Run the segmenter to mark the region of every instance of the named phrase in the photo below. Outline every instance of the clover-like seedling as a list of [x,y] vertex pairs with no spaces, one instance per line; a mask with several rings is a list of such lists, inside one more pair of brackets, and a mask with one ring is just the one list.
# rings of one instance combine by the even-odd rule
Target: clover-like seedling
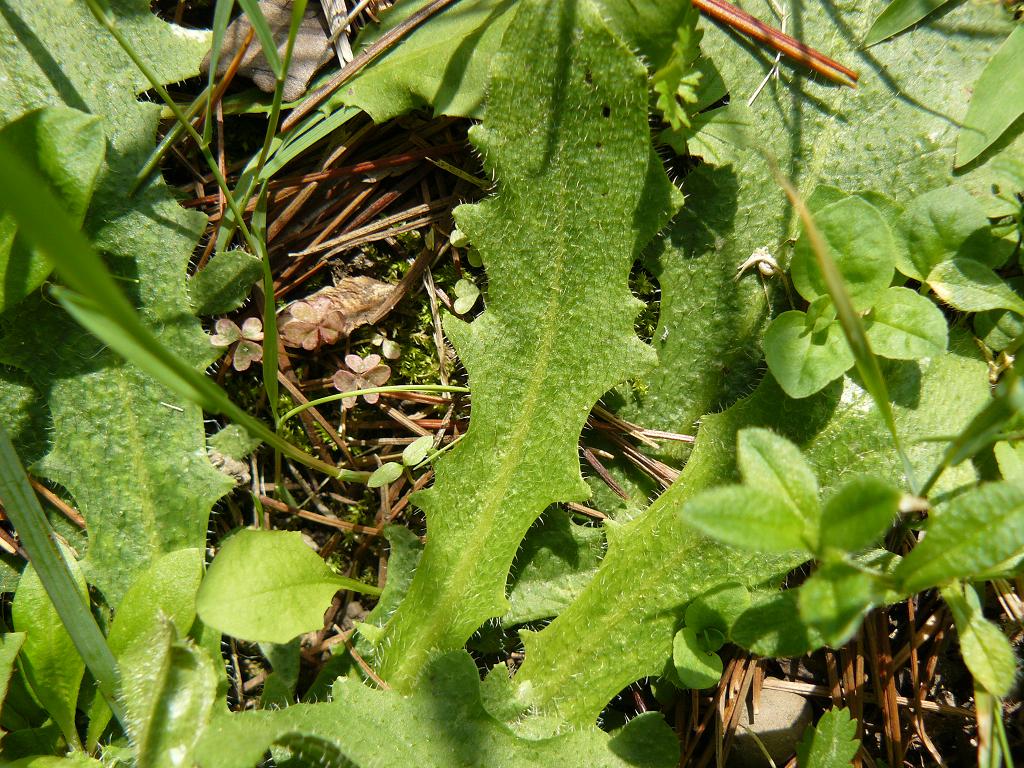
[[684,615],[684,625],[676,634],[673,640],[673,667],[680,683],[686,688],[699,689],[711,687],[719,681],[723,668],[723,661],[717,652],[728,639],[733,623],[751,603],[749,592],[743,585],[735,582],[726,582],[708,591],[691,602]]
[[470,311],[476,303],[480,295],[480,291],[477,285],[469,279],[463,278],[458,281],[454,287],[454,292],[456,297],[453,303],[453,308],[456,314],[463,315]]
[[216,333],[210,337],[211,343],[215,346],[225,347],[229,348],[228,356],[234,369],[241,372],[248,370],[252,363],[261,361],[263,357],[263,349],[260,343],[263,339],[263,331],[261,319],[254,317],[245,319],[241,327],[231,320],[226,318],[219,319],[215,325]]
[[[341,392],[352,392],[380,387],[386,383],[391,374],[391,368],[383,364],[379,355],[373,354],[362,357],[353,353],[345,356],[345,368],[338,370],[333,377],[333,386]],[[358,396],[344,397],[342,403],[343,409],[349,409],[355,406]],[[376,392],[362,395],[365,402],[369,404],[375,404],[380,397]]]

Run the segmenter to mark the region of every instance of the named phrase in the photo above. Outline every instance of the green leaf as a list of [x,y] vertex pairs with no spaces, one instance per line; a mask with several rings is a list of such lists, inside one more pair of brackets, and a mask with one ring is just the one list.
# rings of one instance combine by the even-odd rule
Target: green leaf
[[948,332],[946,320],[939,308],[927,298],[907,288],[893,286],[883,293],[866,318],[866,332],[872,348],[879,355],[892,359],[913,360],[932,356],[943,352],[948,342]]
[[127,717],[128,732],[135,749],[137,765],[141,768],[178,768],[183,765],[191,765],[195,747],[211,718],[217,685],[217,674],[214,663],[204,651],[189,640],[177,640],[173,626],[169,622],[158,625],[145,634],[136,637],[123,661],[122,687]]
[[704,649],[699,641],[695,630],[689,627],[685,627],[675,634],[673,642],[673,652],[672,657],[674,669],[683,687],[697,690],[709,688],[718,684],[723,670],[723,662],[718,654]]
[[238,532],[224,543],[211,565],[197,596],[196,611],[204,623],[237,638],[255,642],[286,643],[299,634],[321,628],[324,614],[337,590],[346,589],[373,595],[381,593],[377,587],[334,574],[324,561],[306,545],[298,532],[246,530]]
[[503,627],[509,627],[556,616],[580,594],[589,579],[596,572],[604,553],[605,539],[601,529],[572,523],[568,515],[557,509],[551,509],[528,532],[519,549],[509,579],[509,610],[501,619]]
[[838,321],[834,321],[819,332],[808,328],[807,314],[792,309],[775,318],[765,332],[764,345],[765,355],[769,370],[789,396],[796,398],[806,397],[820,391],[830,383],[841,376],[854,365],[854,357]]
[[1018,443],[1010,443],[1003,441],[994,446],[994,454],[1001,474],[1004,480],[1016,483],[1024,482],[1024,455],[1022,451],[1024,444]]
[[699,45],[703,32],[696,27],[700,15],[695,8],[691,7],[676,29],[677,37],[672,48],[672,54],[668,61],[651,75],[651,88],[657,95],[655,103],[667,123],[676,131],[692,126],[689,110],[694,110],[698,100],[697,89],[703,74],[694,66],[700,54]]
[[824,643],[836,648],[841,646],[855,634],[862,618],[879,600],[880,592],[875,577],[854,566],[841,562],[824,563],[798,590],[798,605],[801,619],[813,632],[818,633]]
[[798,768],[849,768],[860,746],[860,741],[856,738],[857,721],[851,717],[848,710],[834,708],[823,714],[814,728],[807,729],[797,747]]
[[1024,487],[1007,481],[982,485],[956,497],[931,514],[924,538],[902,561],[895,572],[905,591],[911,593],[959,579],[974,579],[1013,568],[1024,556]]
[[458,281],[453,289],[456,298],[453,304],[453,308],[456,314],[463,315],[469,312],[475,305],[480,295],[480,290],[473,281],[463,278]]
[[[15,630],[27,634],[19,658],[19,667],[34,696],[60,728],[69,744],[80,745],[75,719],[79,689],[85,670],[85,665],[33,567],[30,563],[24,570],[13,602],[12,617]],[[87,600],[87,586],[76,561],[68,552],[64,551],[64,558],[74,577],[82,600]]]
[[826,642],[817,629],[808,625],[802,618],[798,603],[801,590],[791,589],[780,592],[755,594],[750,607],[738,617],[733,627],[730,639],[738,645],[762,656],[775,657],[799,656],[825,646]]
[[706,629],[714,629],[727,636],[736,619],[751,605],[750,593],[743,584],[736,582],[725,582],[699,596],[688,605],[684,617],[684,625],[699,633]]
[[[115,609],[129,584],[160,554],[205,545],[210,507],[232,484],[207,460],[202,410],[182,400],[91,338],[59,307],[39,296],[29,296],[0,320],[0,360],[25,371],[48,405],[52,420],[49,452],[32,470],[66,488],[88,523],[89,547],[81,567]],[[198,320],[187,312],[186,266],[205,223],[202,215],[182,209],[163,181],[157,178],[130,198],[125,191],[151,151],[160,109],[136,97],[151,86],[82,3],[59,4],[40,14],[38,4],[27,0],[5,2],[0,19],[0,38],[10,42],[0,60],[0,124],[6,124],[34,108],[63,104],[99,117],[108,150],[84,224],[85,235],[102,250],[120,285],[129,289],[149,328],[185,364],[201,372],[216,355]],[[115,11],[129,40],[141,51],[162,82],[175,82],[194,76],[208,45],[208,35],[167,24],[151,14],[145,0],[125,0]]]
[[805,531],[815,530],[820,515],[818,497],[818,483],[813,471],[797,446],[785,438],[767,429],[749,428],[739,431],[737,439],[737,464],[745,484],[757,490],[765,492],[795,510],[804,521]]
[[961,186],[945,186],[917,196],[909,204],[900,219],[899,225],[904,234],[907,245],[908,262],[900,264],[900,269],[911,278],[921,281],[940,263],[954,257],[970,258],[995,266],[993,260],[996,255],[988,216],[980,201]]
[[974,87],[969,108],[963,122],[957,143],[956,166],[961,167],[973,161],[998,139],[1024,112],[1024,81],[1020,76],[1020,63],[1024,56],[1024,29],[1018,24],[989,61]]
[[63,758],[50,755],[39,755],[15,760],[5,764],[7,768],[103,768],[104,764],[100,761],[92,758],[80,752],[73,752]]
[[[590,724],[613,697],[637,679],[662,674],[678,627],[678,609],[723,582],[738,582],[750,589],[778,584],[788,570],[806,560],[806,555],[766,556],[724,547],[695,534],[682,513],[689,498],[707,488],[737,480],[736,434],[745,427],[764,426],[793,441],[803,452],[826,492],[836,487],[852,470],[903,484],[903,467],[893,451],[888,431],[863,388],[848,378],[805,400],[789,400],[771,377],[765,377],[755,392],[725,410],[705,417],[691,456],[678,480],[647,509],[625,524],[608,527],[608,550],[597,573],[577,599],[539,633],[522,633],[526,658],[516,677],[519,695],[542,712],[551,712],[568,723]],[[885,362],[883,368],[892,393],[897,427],[906,434],[941,435],[960,428],[989,401],[988,368],[968,333],[953,333],[949,352],[917,362]],[[800,619],[794,593],[784,593],[768,609],[759,600],[737,620],[731,633],[732,640],[765,655],[798,655],[823,644]],[[944,450],[939,442],[921,441],[907,446],[910,460],[918,471],[933,466]],[[944,489],[975,480],[973,470],[965,465],[943,478]]]
[[434,438],[432,435],[423,435],[412,442],[402,451],[402,461],[406,466],[415,467],[422,463],[433,448]]
[[474,394],[470,425],[465,437],[435,464],[435,485],[415,497],[427,517],[427,543],[408,596],[383,631],[380,675],[399,690],[411,686],[430,649],[460,649],[481,623],[508,611],[505,585],[518,545],[535,519],[553,502],[585,500],[590,493],[580,474],[577,442],[589,410],[610,388],[654,363],[653,351],[638,339],[632,326],[640,304],[628,291],[629,272],[639,249],[665,222],[678,197],[650,145],[646,72],[629,51],[611,35],[590,3],[524,1],[492,62],[487,118],[470,136],[483,155],[486,170],[498,179],[498,194],[478,205],[456,208],[456,223],[482,254],[488,281],[488,307],[471,325],[451,318],[444,324],[467,370]]
[[[30,112],[0,129],[0,136],[40,173],[78,226],[83,220],[105,152],[105,138],[98,118],[65,106],[54,106]],[[15,234],[18,227],[10,215],[0,212],[0,313],[17,303],[37,289],[51,272],[52,264]]]
[[188,287],[193,311],[198,315],[207,315],[227,313],[241,306],[248,297],[254,284],[260,280],[262,273],[261,262],[258,258],[242,250],[227,251],[214,256],[203,269],[199,271],[189,280]]
[[[196,594],[202,577],[203,549],[190,549],[168,553],[157,560],[135,580],[128,590],[114,618],[107,640],[110,650],[118,660],[122,660],[135,638],[152,635],[167,621],[172,623],[178,635],[185,636],[194,622]],[[101,698],[96,698],[90,711],[87,745],[90,749],[97,744],[111,716],[109,708]]]
[[940,263],[934,267],[927,277],[927,283],[939,298],[956,309],[967,312],[978,312],[997,309],[1007,309],[1024,315],[1024,301],[991,268],[972,259],[955,258]]
[[385,486],[395,481],[402,476],[404,470],[402,463],[392,462],[387,462],[378,467],[371,475],[367,482],[367,487],[372,488],[377,488]]
[[[340,102],[365,110],[378,123],[427,105],[437,114],[482,118],[488,66],[512,17],[516,4],[513,0],[479,0],[474,2],[461,2],[443,12],[411,33],[398,45],[367,68],[341,91],[329,104]],[[398,4],[383,15],[382,25],[370,27],[358,40],[363,46],[370,43],[428,4],[427,0]]]
[[917,23],[948,2],[948,0],[892,0],[889,4],[875,19],[864,40],[864,46],[872,46],[905,30]]
[[961,654],[976,683],[994,696],[1006,697],[1013,688],[1017,671],[1017,660],[1012,645],[1000,628],[985,618],[977,595],[973,588],[955,584],[942,588],[942,596],[952,612],[959,639]]
[[[895,247],[889,225],[876,208],[861,197],[850,196],[815,211],[815,222],[832,256],[850,295],[854,308],[860,311],[869,309],[890,284],[893,275]],[[808,237],[803,233],[796,243],[790,267],[791,276],[795,287],[803,297],[810,301],[829,294],[826,282],[820,270]]]
[[877,542],[892,525],[897,517],[901,493],[888,482],[873,476],[861,476],[848,481],[827,499],[821,514],[819,539],[819,552],[832,548],[852,552],[862,550]]
[[7,695],[8,687],[18,653],[22,647],[26,637],[26,633],[9,632],[0,634],[0,711]]
[[[624,729],[609,735],[590,725],[545,738],[530,739],[519,736],[485,710],[481,701],[479,675],[472,659],[465,652],[450,652],[429,659],[418,684],[409,695],[369,689],[353,678],[340,678],[334,686],[332,703],[295,705],[281,710],[225,714],[213,720],[196,755],[201,768],[248,768],[260,762],[270,745],[283,743],[292,755],[300,754],[306,744],[312,754],[340,754],[354,766],[448,766],[456,764],[474,768],[547,768],[558,765],[584,765],[596,768],[672,768],[679,760],[678,742],[660,717],[642,716],[631,721]],[[288,734],[296,734],[302,739],[285,741]]]
[[688,501],[680,512],[686,523],[707,536],[729,545],[754,551],[778,553],[793,551],[806,552],[809,556],[812,545],[806,539],[805,520],[798,510],[768,492],[744,486],[729,486],[709,490]]
[[[6,515],[18,532],[23,547],[33,565],[35,576],[48,595],[54,611],[68,631],[78,653],[88,667],[99,691],[121,717],[120,709],[116,704],[117,666],[91,611],[88,596],[82,594],[81,576],[58,548],[57,538],[47,519],[2,423],[0,423],[0,494],[4,501]],[[55,621],[50,631],[57,632],[58,626]],[[64,638],[54,635],[61,643]]]

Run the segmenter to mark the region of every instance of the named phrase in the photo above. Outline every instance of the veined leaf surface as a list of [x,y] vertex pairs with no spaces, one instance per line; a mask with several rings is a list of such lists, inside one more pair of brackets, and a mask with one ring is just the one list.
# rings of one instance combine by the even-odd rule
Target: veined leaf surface
[[551,502],[586,499],[589,493],[580,473],[576,442],[591,407],[608,389],[654,363],[653,351],[636,337],[632,324],[641,304],[629,293],[627,280],[638,242],[644,242],[665,222],[677,196],[650,147],[646,71],[633,55],[605,26],[592,3],[531,0],[521,6],[492,65],[487,120],[470,134],[498,181],[498,194],[479,205],[457,208],[456,221],[482,254],[489,285],[486,311],[470,325],[450,318],[445,325],[468,371],[473,392],[471,422],[465,438],[437,464],[435,485],[416,499],[427,514],[428,542],[406,599],[386,626],[379,644],[381,676],[400,688],[410,686],[430,650],[460,648],[481,623],[506,612],[505,583],[515,551],[532,522]]
[[[232,485],[206,458],[201,409],[178,399],[144,373],[114,356],[51,302],[35,294],[4,315],[0,328],[0,362],[22,368],[51,411],[53,444],[33,470],[66,487],[88,523],[89,548],[82,565],[87,577],[115,608],[132,580],[163,552],[204,546],[211,504]],[[98,116],[108,149],[84,227],[161,341],[200,369],[212,361],[215,352],[191,311],[185,282],[187,261],[202,229],[203,217],[178,206],[162,179],[156,179],[132,198],[126,194],[152,148],[160,108],[138,102],[135,95],[150,86],[109,34],[97,24],[84,3],[51,3],[43,14],[36,3],[19,0],[0,4],[0,40],[5,41],[0,63],[0,125],[34,108],[61,103]],[[207,35],[168,25],[153,16],[144,0],[122,0],[112,4],[122,29],[164,83],[178,81],[195,74],[208,42]]]

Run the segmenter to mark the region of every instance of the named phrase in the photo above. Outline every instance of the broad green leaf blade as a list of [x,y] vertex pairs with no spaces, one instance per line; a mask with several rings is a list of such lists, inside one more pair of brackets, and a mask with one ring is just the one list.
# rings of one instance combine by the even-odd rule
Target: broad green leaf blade
[[1024,112],[1024,81],[1020,76],[1021,62],[1024,58],[1024,30],[1019,23],[989,61],[974,87],[970,105],[961,127],[957,145],[956,166],[961,167],[973,161],[998,139]]
[[[813,397],[795,401],[787,398],[771,377],[766,377],[755,392],[724,411],[705,418],[691,457],[679,479],[643,513],[626,524],[609,528],[609,547],[598,572],[575,602],[539,633],[525,635],[526,658],[516,678],[522,698],[570,723],[591,724],[608,702],[635,679],[662,674],[678,625],[677,612],[698,596],[724,582],[737,582],[751,588],[773,583],[804,558],[755,555],[720,546],[691,532],[680,513],[689,497],[709,487],[739,479],[734,447],[739,430],[760,425],[788,438],[800,447],[826,492],[836,487],[851,470],[901,483],[903,471],[885,427],[865,390],[848,378]],[[893,396],[896,423],[905,434],[940,435],[961,427],[990,400],[987,368],[968,335],[956,333],[947,353],[919,362],[885,363],[884,368]],[[796,600],[776,612],[781,630],[802,630],[795,650],[781,650],[778,655],[797,655],[822,644],[793,622]],[[942,452],[941,443],[919,442],[908,446],[909,457],[918,472],[934,464]],[[944,487],[975,480],[973,472],[966,466],[944,477]],[[744,643],[754,635],[738,636],[742,616],[733,630],[733,641]],[[775,653],[766,640],[758,652]]]
[[956,435],[949,443],[939,462],[932,472],[920,493],[927,495],[948,468],[956,466],[973,456],[996,440],[998,435],[1011,420],[1024,410],[1024,383],[1014,369],[1012,367],[1004,373],[993,394],[984,406]]
[[855,634],[863,617],[879,601],[880,591],[874,576],[843,562],[824,563],[798,590],[798,606],[801,619],[825,643],[835,648],[840,647]]
[[[89,545],[82,569],[115,608],[130,583],[156,556],[176,549],[204,546],[211,505],[232,483],[212,467],[204,453],[205,435],[200,408],[182,400],[87,336],[61,309],[42,297],[30,296],[0,321],[0,359],[25,371],[48,404],[52,418],[50,451],[33,470],[66,488],[88,523]],[[151,151],[160,109],[135,97],[150,85],[82,3],[55,4],[40,14],[38,2],[11,0],[0,14],[0,38],[10,42],[0,60],[0,124],[8,123],[31,109],[60,103],[98,116],[107,140],[107,153],[85,221],[85,233],[104,253],[121,286],[129,288],[151,331],[187,365],[202,372],[216,354],[197,320],[189,314],[185,279],[187,263],[204,224],[201,215],[183,210],[161,180],[151,182],[130,199],[125,191]],[[126,0],[117,10],[127,36],[166,83],[194,76],[209,43],[207,34],[175,27],[152,16],[145,0]]]
[[210,567],[197,596],[196,611],[204,623],[237,638],[257,642],[286,643],[299,634],[321,628],[324,614],[336,592],[343,588],[373,595],[380,592],[379,588],[334,574],[324,561],[306,545],[298,532],[245,530],[238,532],[224,543]]
[[907,260],[900,263],[900,269],[911,278],[923,281],[934,267],[940,263],[954,257],[971,258],[997,267],[992,261],[995,255],[989,219],[980,201],[961,186],[945,186],[922,194],[910,201],[899,222],[907,246]]
[[435,484],[416,498],[427,514],[428,540],[408,596],[385,629],[380,644],[382,677],[401,689],[410,686],[430,649],[459,649],[482,622],[507,612],[505,584],[517,547],[534,520],[553,502],[585,499],[589,492],[581,476],[576,444],[588,412],[608,389],[653,363],[653,351],[637,338],[632,325],[640,305],[628,291],[628,276],[638,248],[664,223],[677,195],[650,147],[646,72],[629,51],[613,37],[589,2],[523,2],[492,64],[487,119],[470,134],[498,181],[498,194],[478,205],[456,208],[457,226],[481,252],[488,277],[488,307],[471,325],[450,319],[445,325],[468,372],[474,394],[468,434],[435,465]]
[[966,312],[979,312],[1004,308],[1024,315],[1024,300],[1019,296],[989,267],[972,259],[954,258],[937,264],[928,275],[927,282],[930,287],[940,299],[956,309]]
[[63,758],[50,755],[41,755],[23,758],[6,763],[6,768],[103,768],[104,764],[100,761],[92,758],[80,752],[73,752]]
[[217,674],[213,661],[204,651],[189,640],[177,640],[173,626],[168,622],[157,626],[149,632],[135,638],[123,662],[124,673],[122,687],[127,717],[128,732],[134,746],[138,768],[175,768],[192,764],[195,747],[211,718],[217,685]]
[[[12,617],[15,630],[27,634],[19,659],[20,670],[36,698],[61,729],[69,744],[80,745],[75,719],[75,714],[80,686],[86,666],[31,563],[24,570],[13,602]],[[63,556],[75,579],[80,600],[87,601],[87,586],[76,561],[66,550]]]
[[856,738],[857,722],[846,709],[832,709],[822,715],[815,727],[807,730],[797,746],[798,768],[849,768],[861,744]]
[[427,663],[420,682],[409,695],[369,689],[353,678],[341,678],[335,683],[332,703],[295,705],[282,710],[225,714],[213,720],[196,755],[200,768],[250,768],[261,761],[266,750],[290,733],[314,739],[358,766],[417,766],[443,768],[457,764],[469,768],[545,768],[581,765],[596,768],[672,768],[679,760],[678,742],[660,717],[642,716],[610,736],[591,725],[546,738],[529,739],[518,736],[484,709],[481,699],[479,676],[473,660],[461,651],[436,656]]
[[[1014,26],[1006,14],[967,2],[954,6],[938,25],[920,24],[884,44],[864,52],[861,43],[872,23],[887,5],[886,0],[872,0],[849,5],[809,3],[799,7],[800,38],[862,73],[857,90],[837,88],[782,60],[781,79],[765,79],[775,59],[758,47],[739,46],[729,30],[708,24],[701,46],[715,61],[730,91],[731,105],[743,104],[747,124],[756,127],[757,141],[717,145],[714,167],[702,163],[684,178],[687,203],[670,232],[652,249],[646,263],[661,285],[660,318],[653,342],[661,365],[646,379],[643,393],[626,393],[629,401],[619,412],[628,420],[690,434],[704,412],[717,412],[751,390],[758,379],[750,374],[761,354],[759,338],[766,319],[766,298],[775,311],[789,307],[776,278],[762,279],[754,270],[734,283],[735,268],[762,247],[784,266],[800,227],[761,153],[766,149],[805,195],[825,184],[861,193],[882,213],[886,207],[864,187],[873,184],[902,206],[924,191],[950,184],[958,120],[966,111],[971,88],[991,54]],[[990,188],[988,166],[968,173],[961,183],[987,194]],[[770,0],[748,0],[743,9],[765,20],[776,17]],[[973,30],[971,45],[951,44],[949,28]],[[745,105],[764,80],[766,84],[748,109]],[[678,457],[689,452],[686,448],[665,452]],[[638,503],[647,495],[644,489],[635,495]],[[1020,153],[1020,139],[1010,151]],[[906,62],[928,62],[909,68]],[[898,81],[887,76],[900,71]]]
[[673,643],[673,653],[672,657],[674,669],[684,687],[691,689],[706,689],[718,684],[723,670],[722,658],[716,653],[705,650],[701,645],[694,630],[689,627],[684,627],[675,636]]
[[764,339],[764,351],[769,370],[790,397],[801,398],[815,394],[840,377],[854,365],[854,356],[838,322],[830,323],[825,329],[815,332],[808,328],[807,315],[803,312],[791,310],[775,318],[767,328]]
[[[122,659],[135,639],[153,634],[166,622],[170,622],[179,636],[187,635],[194,621],[196,594],[202,578],[203,550],[189,549],[168,553],[157,560],[131,584],[114,618],[106,642],[116,658]],[[92,749],[99,740],[111,717],[110,709],[102,699],[96,698],[90,711],[86,748]]]
[[866,333],[873,349],[877,354],[891,359],[914,360],[940,354],[945,350],[948,340],[948,331],[945,317],[937,306],[927,298],[907,288],[893,287],[886,290],[875,303],[866,320]]
[[6,515],[15,527],[25,550],[32,562],[36,575],[49,596],[54,610],[63,626],[70,629],[73,642],[79,655],[88,666],[99,691],[121,717],[120,708],[114,704],[119,669],[91,612],[88,598],[82,599],[79,588],[80,574],[71,567],[58,545],[54,534],[2,423],[0,423],[0,496],[3,500]]
[[596,571],[604,554],[605,539],[601,529],[575,524],[561,510],[549,510],[528,533],[518,551],[509,579],[509,611],[501,618],[502,626],[509,627],[555,616],[575,599]]
[[748,550],[773,553],[804,552],[809,558],[812,545],[805,538],[805,520],[798,510],[765,491],[745,486],[728,486],[709,490],[696,496],[686,503],[679,513],[686,523],[707,536],[728,545]]
[[766,429],[750,428],[739,432],[737,440],[737,464],[745,484],[774,497],[795,511],[804,523],[804,531],[815,531],[820,513],[818,499],[818,483],[813,471],[797,446],[790,441]]
[[[0,136],[40,173],[78,226],[83,220],[105,152],[103,129],[98,119],[81,111],[62,106],[54,106],[30,112],[0,129]],[[15,222],[0,209],[0,313],[17,303],[39,287],[52,270],[52,264],[17,235]]]
[[[814,219],[823,240],[829,250],[855,309],[861,311],[868,310],[888,287],[893,276],[895,246],[888,224],[876,208],[861,197],[851,196],[814,211]],[[830,294],[826,280],[820,269],[809,238],[805,232],[797,241],[790,266],[793,283],[802,296],[809,301]]]
[[253,287],[259,280],[262,274],[262,265],[258,258],[242,250],[231,250],[214,256],[205,267],[189,280],[188,287],[193,311],[198,315],[206,315],[226,313],[238,308],[248,297]]
[[749,591],[742,584],[725,582],[699,596],[687,606],[684,618],[684,624],[698,632],[708,629],[714,629],[727,636],[736,619],[750,606],[751,599]]
[[959,638],[961,654],[976,683],[992,695],[1005,698],[1012,690],[1016,677],[1018,663],[1012,646],[1000,628],[984,617],[978,597],[970,585],[965,590],[960,584],[953,584],[942,589],[942,595],[952,613]]
[[897,517],[901,493],[889,483],[876,477],[862,476],[846,482],[837,492],[827,499],[821,514],[819,540],[820,551],[832,548],[854,553],[866,548],[877,542],[891,526]]
[[892,0],[875,19],[864,40],[864,46],[871,46],[898,34],[917,23],[948,2],[948,0]]
[[8,632],[0,635],[0,712],[6,698],[8,687],[14,668],[16,658],[26,638],[26,633]]
[[905,591],[911,593],[959,579],[972,579],[1012,568],[1024,558],[1024,487],[1014,483],[1000,482],[986,484],[957,496],[931,514],[924,539],[905,557],[896,570],[896,575]]
[[1024,482],[1024,455],[1021,451],[1024,445],[1020,443],[1011,443],[1003,441],[995,445],[993,451],[1001,474],[1004,480],[1016,483]]
[[776,657],[799,656],[825,646],[826,642],[819,632],[801,619],[798,602],[800,592],[797,588],[769,594],[764,592],[754,596],[751,607],[738,617],[731,634],[731,640],[741,647],[763,656]]

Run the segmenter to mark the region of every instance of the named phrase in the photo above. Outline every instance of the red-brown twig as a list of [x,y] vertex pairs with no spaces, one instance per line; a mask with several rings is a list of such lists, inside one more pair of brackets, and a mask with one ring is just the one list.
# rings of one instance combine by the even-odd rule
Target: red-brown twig
[[835,61],[809,46],[774,28],[724,0],[692,0],[694,6],[704,14],[733,28],[754,39],[771,47],[812,70],[835,82],[855,88],[859,76],[857,72]]

